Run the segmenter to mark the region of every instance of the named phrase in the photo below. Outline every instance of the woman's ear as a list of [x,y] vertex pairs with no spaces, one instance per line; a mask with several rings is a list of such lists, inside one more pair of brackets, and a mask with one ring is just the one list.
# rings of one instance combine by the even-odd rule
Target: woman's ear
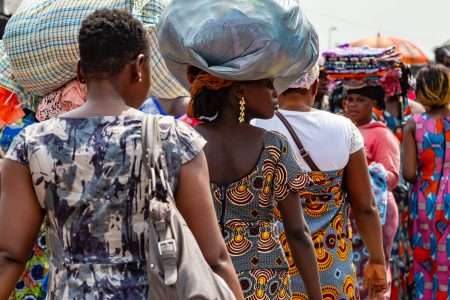
[[86,78],[83,70],[82,69],[80,60],[77,65],[77,79],[80,83],[85,84],[86,84]]
[[135,67],[135,77],[136,81],[141,82],[143,81],[143,77],[145,76],[145,71],[147,60],[146,62],[145,55],[143,54],[139,54],[136,60]]
[[319,80],[321,79],[317,79],[313,84],[311,87],[312,94],[315,98],[316,97],[318,92],[319,86]]

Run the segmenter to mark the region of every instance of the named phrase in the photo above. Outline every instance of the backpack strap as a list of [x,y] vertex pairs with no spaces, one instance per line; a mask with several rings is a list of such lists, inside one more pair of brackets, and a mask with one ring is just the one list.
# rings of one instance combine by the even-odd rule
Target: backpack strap
[[309,154],[305,149],[300,139],[291,125],[284,115],[283,116],[278,110],[275,114],[280,120],[284,125],[289,132],[297,146],[300,152],[300,155],[311,169],[313,171],[321,171],[312,159]]

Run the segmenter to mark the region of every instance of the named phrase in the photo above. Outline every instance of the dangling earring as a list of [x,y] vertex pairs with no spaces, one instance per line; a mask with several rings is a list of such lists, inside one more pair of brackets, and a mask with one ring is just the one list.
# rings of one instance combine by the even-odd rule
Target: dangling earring
[[245,122],[245,100],[244,96],[242,96],[240,102],[239,101],[240,107],[240,112],[239,117],[238,119],[241,124]]

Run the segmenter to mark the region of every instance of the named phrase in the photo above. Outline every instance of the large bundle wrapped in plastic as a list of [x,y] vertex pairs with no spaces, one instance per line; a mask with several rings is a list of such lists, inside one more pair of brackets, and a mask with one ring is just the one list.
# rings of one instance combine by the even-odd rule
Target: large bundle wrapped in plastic
[[[101,8],[122,9],[129,11],[150,29],[155,27],[164,5],[158,0],[37,0],[35,1],[27,1],[22,4],[7,25],[4,40],[5,48],[10,60],[10,67],[16,81],[27,91],[39,96],[44,96],[58,89],[76,77],[76,66],[79,59],[78,38],[79,29],[83,20],[94,11]],[[165,66],[161,66],[161,60],[156,56],[151,62],[164,70]],[[156,79],[154,88],[159,92],[157,84],[165,84]],[[154,49],[154,54],[159,49]],[[164,76],[169,77],[170,73]]]
[[161,51],[169,69],[182,84],[189,86],[186,76],[189,64],[220,78],[245,81],[273,78],[275,86],[278,91],[284,91],[304,74],[317,62],[319,54],[318,39],[316,32],[307,18],[303,13],[297,0],[173,0],[168,6],[161,18],[158,36]]

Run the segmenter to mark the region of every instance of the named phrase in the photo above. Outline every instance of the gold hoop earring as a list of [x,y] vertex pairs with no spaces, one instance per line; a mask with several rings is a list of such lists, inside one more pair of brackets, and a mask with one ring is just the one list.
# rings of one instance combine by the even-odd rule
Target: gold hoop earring
[[244,96],[242,96],[240,102],[239,101],[240,107],[240,112],[238,120],[240,124],[244,123],[245,121],[245,104],[246,104]]

